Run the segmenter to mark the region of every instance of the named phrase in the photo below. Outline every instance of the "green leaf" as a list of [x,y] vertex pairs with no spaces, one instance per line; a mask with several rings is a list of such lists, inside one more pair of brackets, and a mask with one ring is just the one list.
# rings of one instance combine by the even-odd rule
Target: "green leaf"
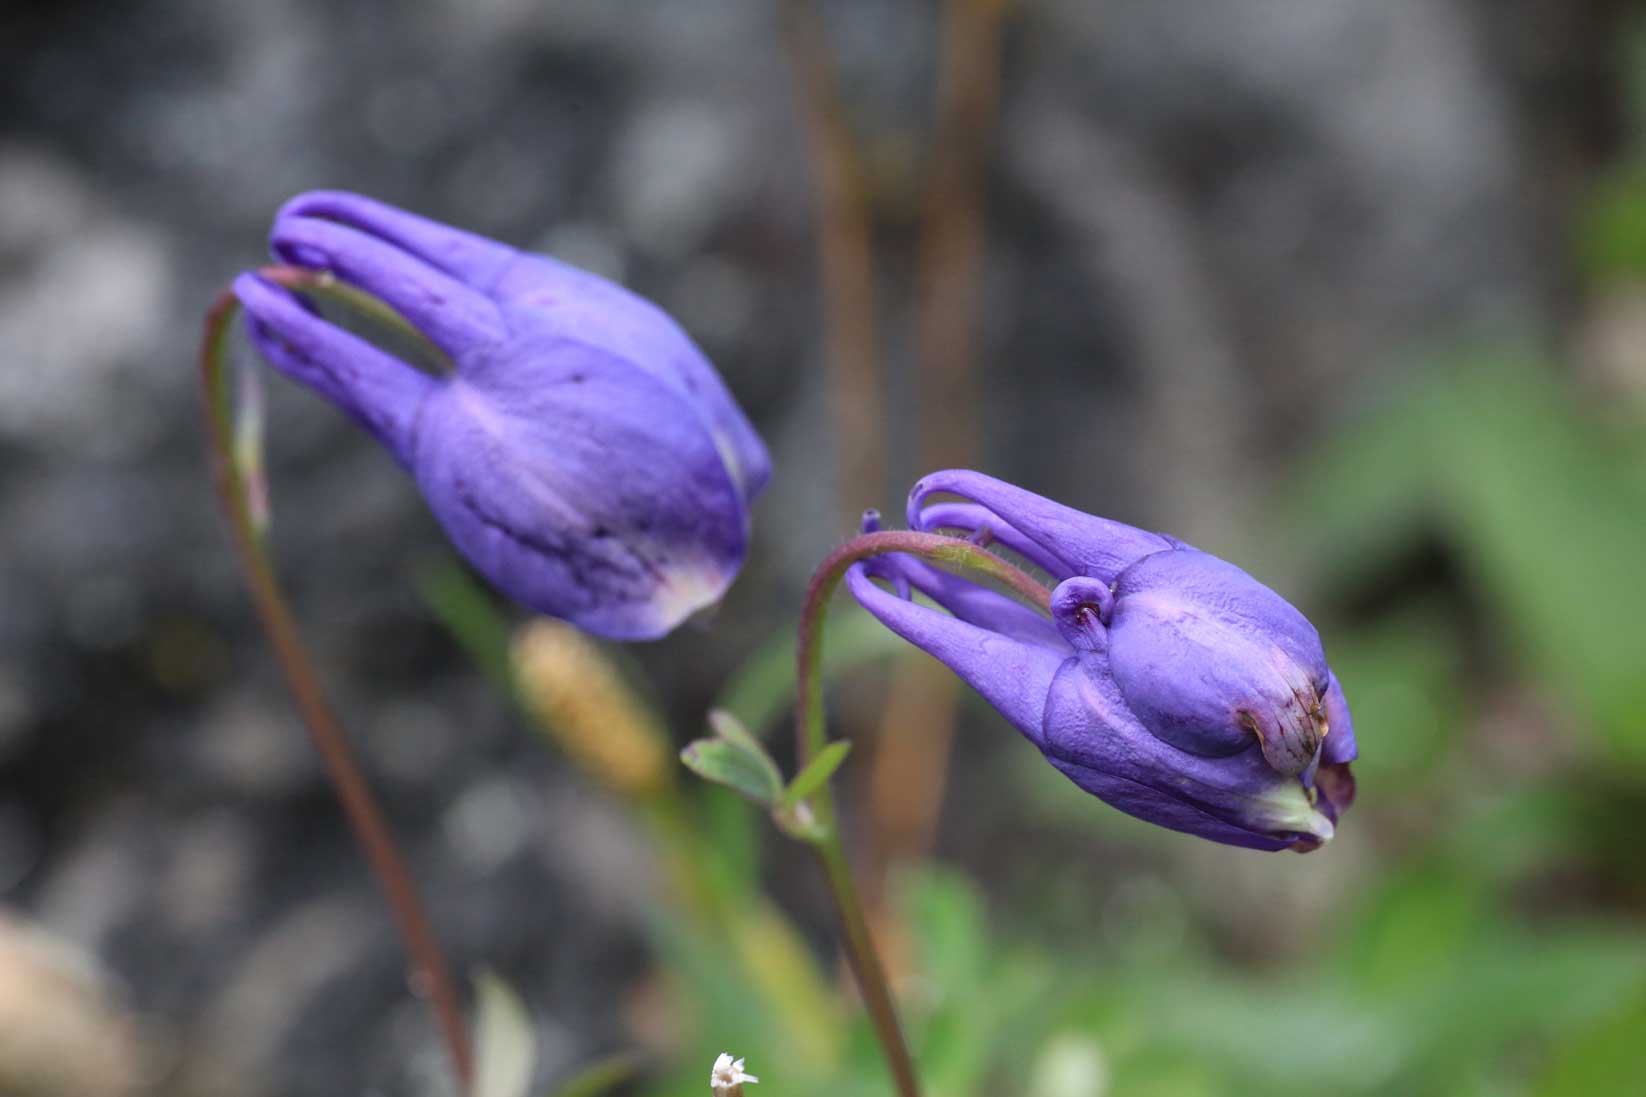
[[794,779],[783,794],[776,808],[781,812],[789,812],[823,786],[844,761],[851,748],[849,740],[835,740],[819,752]]
[[697,775],[709,781],[729,787],[762,806],[771,807],[782,793],[782,782],[774,763],[762,750],[751,750],[747,744],[735,740],[716,738],[694,741],[681,751],[681,761]]
[[771,763],[768,755],[761,743],[733,713],[715,707],[707,713],[707,722],[717,738],[723,739],[765,759],[771,766],[773,773],[777,773],[775,763]]
[[527,1097],[536,1061],[535,1037],[529,1017],[519,997],[500,977],[483,970],[475,978],[477,1013],[475,1028],[475,1071],[473,1097]]

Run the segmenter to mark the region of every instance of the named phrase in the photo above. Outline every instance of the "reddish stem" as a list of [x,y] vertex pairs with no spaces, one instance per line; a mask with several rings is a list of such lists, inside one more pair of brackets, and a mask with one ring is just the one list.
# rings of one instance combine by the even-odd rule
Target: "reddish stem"
[[[201,376],[206,403],[209,444],[216,489],[231,528],[236,552],[260,618],[298,709],[323,762],[348,821],[389,902],[407,951],[412,987],[430,998],[462,1093],[469,1090],[473,1075],[472,1054],[458,994],[410,875],[384,817],[348,745],[346,734],[325,698],[261,540],[254,530],[241,477],[233,462],[229,423],[221,413],[216,390],[222,382],[221,358],[229,326],[239,304],[231,292],[224,291],[207,312],[201,356]],[[313,285],[317,276],[305,272],[273,268],[280,283],[293,286]]]

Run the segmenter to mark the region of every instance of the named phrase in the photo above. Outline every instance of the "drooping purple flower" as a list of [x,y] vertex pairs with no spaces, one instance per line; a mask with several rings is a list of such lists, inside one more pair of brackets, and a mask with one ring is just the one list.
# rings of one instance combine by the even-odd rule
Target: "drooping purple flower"
[[[911,492],[907,519],[912,530],[957,531],[1007,546],[1056,578],[1049,620],[1013,599],[904,555],[880,556],[853,566],[846,579],[858,602],[894,631],[944,662],[993,705],[1078,786],[1129,814],[1166,827],[1250,849],[1310,851],[1329,839],[1355,792],[1349,764],[1357,754],[1350,712],[1314,628],[1295,608],[1240,569],[1173,538],[1079,512],[980,473],[948,470],[925,477]],[[910,590],[922,592],[947,613],[911,601]],[[938,492],[959,496],[964,502],[925,502]]]
[[750,506],[770,475],[765,447],[703,354],[664,312],[627,290],[589,273],[345,192],[313,192],[296,197],[278,212],[271,233],[271,251],[281,263],[326,273],[387,302],[447,356],[454,368],[443,376],[427,372],[328,322],[288,291],[251,272],[234,283],[254,345],[277,370],[315,390],[364,425],[413,476],[454,545],[498,588],[529,608],[568,620],[591,633],[615,639],[654,639],[721,596],[746,557]]

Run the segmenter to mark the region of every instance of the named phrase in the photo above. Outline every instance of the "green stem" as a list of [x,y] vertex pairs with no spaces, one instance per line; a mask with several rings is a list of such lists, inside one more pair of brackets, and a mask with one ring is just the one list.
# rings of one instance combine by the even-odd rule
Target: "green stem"
[[[1049,613],[1049,591],[1040,583],[1006,561],[970,541],[915,531],[887,531],[862,534],[834,551],[820,565],[809,584],[798,634],[796,736],[800,770],[827,742],[821,673],[822,637],[830,598],[851,564],[886,553],[907,553],[938,563],[973,571],[999,582],[1042,611]],[[836,821],[832,789],[827,782],[813,797],[810,806],[822,837],[812,844],[827,878],[846,938],[847,956],[901,1097],[919,1097],[919,1086],[886,977],[851,875]]]
[[[456,989],[421,902],[384,817],[348,745],[346,734],[325,698],[315,669],[307,654],[256,525],[248,496],[248,483],[236,463],[233,446],[233,421],[224,362],[230,323],[238,310],[238,301],[226,290],[207,312],[200,362],[210,450],[217,492],[232,531],[236,551],[262,625],[271,642],[289,688],[328,773],[349,822],[388,899],[407,950],[412,986],[430,998],[461,1092],[467,1092],[472,1082],[472,1053]],[[329,292],[335,287],[327,277],[287,268],[269,268],[259,273],[286,286]]]

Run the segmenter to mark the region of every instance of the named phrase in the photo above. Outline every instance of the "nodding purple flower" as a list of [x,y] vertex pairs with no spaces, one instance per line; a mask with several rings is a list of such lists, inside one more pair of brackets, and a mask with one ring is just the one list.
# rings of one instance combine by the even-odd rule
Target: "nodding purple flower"
[[343,409],[372,433],[413,476],[453,543],[476,568],[516,601],[610,639],[654,639],[721,596],[745,559],[751,505],[770,475],[768,452],[710,364],[680,328],[653,304],[595,275],[349,193],[315,192],[296,197],[278,212],[271,233],[271,251],[280,262],[325,273],[387,302],[449,358],[453,369],[443,376],[427,372],[328,322],[286,290],[251,272],[234,282],[251,338],[267,361]]
[[[1357,754],[1349,708],[1324,656],[1318,632],[1299,611],[1240,569],[1178,540],[1079,512],[974,471],[944,471],[920,480],[909,497],[908,521],[912,530],[958,532],[1007,547],[1055,577],[1050,620],[1015,600],[905,555],[880,556],[852,566],[846,581],[857,600],[888,627],[945,663],[981,694],[1081,788],[1141,819],[1223,843],[1265,850],[1312,850],[1329,839],[1355,791],[1348,764]],[[941,612],[909,599],[917,589],[948,612]],[[926,503],[940,492],[966,501]]]

